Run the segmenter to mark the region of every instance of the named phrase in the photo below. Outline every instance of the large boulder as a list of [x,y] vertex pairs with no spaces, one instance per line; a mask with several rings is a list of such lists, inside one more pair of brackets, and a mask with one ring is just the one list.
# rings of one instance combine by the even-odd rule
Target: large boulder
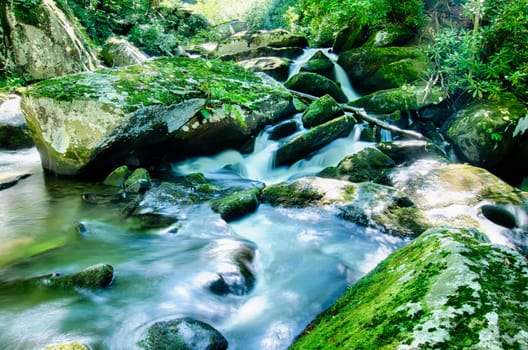
[[349,115],[344,116],[331,120],[325,123],[312,128],[288,141],[288,142],[280,146],[275,155],[274,166],[290,165],[314,152],[322,147],[339,138],[348,136],[357,122],[353,116]]
[[366,47],[370,46],[377,47],[402,46],[408,43],[415,35],[415,34],[409,27],[401,25],[391,25],[383,28],[371,34],[371,35],[364,45]]
[[426,67],[427,59],[423,49],[419,47],[412,46],[408,47],[363,47],[344,52],[339,55],[338,62],[346,71],[354,88],[361,94],[368,94],[380,89],[393,88],[414,81],[420,77],[422,68]]
[[303,113],[302,117],[303,127],[310,128],[322,124],[335,118],[345,113],[344,112],[343,107],[337,103],[333,97],[329,95],[325,95],[320,98],[312,102],[309,106]]
[[300,71],[303,72],[307,72],[316,73],[324,76],[330,79],[335,79],[334,72],[334,64],[330,58],[322,51],[319,50],[304,64],[301,66]]
[[368,38],[368,27],[365,25],[361,25],[356,22],[352,22],[347,26],[343,27],[337,34],[332,47],[332,51],[338,54],[361,46]]
[[124,38],[110,37],[105,43],[101,51],[101,56],[106,64],[111,67],[119,67],[143,63],[148,59],[148,56],[143,53],[136,47]]
[[16,149],[30,147],[34,144],[30,136],[24,117],[20,108],[20,97],[15,95],[9,96],[5,96],[5,100],[0,94],[0,148],[11,149]]
[[289,112],[291,105],[291,96],[283,87],[270,78],[266,79],[233,64],[180,57],[158,59],[139,65],[68,76],[41,82],[30,87],[24,93],[21,104],[33,139],[40,153],[44,169],[59,175],[76,175],[90,172],[105,175],[118,165],[144,166],[162,157],[179,158],[192,155],[213,153],[229,147],[238,147],[243,144],[264,125],[272,123]]
[[155,322],[148,330],[146,338],[141,343],[142,347],[147,350],[171,350],[175,349],[182,350],[195,350],[199,349],[210,350],[225,350],[228,346],[228,342],[221,333],[207,323],[197,320],[189,318],[184,318],[165,321]]
[[418,110],[424,107],[432,105],[436,105],[444,101],[447,97],[445,91],[438,87],[429,87],[421,85],[405,85],[397,88],[378,91],[362,97],[356,100],[349,102],[349,104],[355,107],[363,108],[369,112],[374,113],[391,113],[395,111],[401,111]]
[[525,258],[513,250],[491,245],[482,234],[474,230],[443,228],[429,229],[408,245],[395,252],[368,274],[356,283],[331,307],[320,315],[305,330],[290,349],[354,348],[375,349],[463,348],[486,349],[528,348],[528,320],[525,315],[528,311],[528,264]]
[[12,70],[30,80],[37,80],[50,78],[66,74],[95,69],[98,64],[98,61],[89,42],[73,20],[66,15],[52,0],[39,0],[35,1],[24,1],[2,2],[0,10],[0,25],[3,29],[3,43],[5,47],[1,58],[7,62]]
[[338,102],[342,103],[347,102],[348,99],[339,85],[332,80],[326,77],[316,73],[305,72],[301,72],[289,78],[284,84],[286,88],[320,97],[329,94]]
[[285,81],[288,77],[291,60],[287,58],[277,57],[259,57],[256,58],[240,61],[237,64],[245,68],[254,72],[262,72],[270,76],[279,81]]
[[457,111],[448,122],[444,135],[452,142],[457,155],[462,160],[474,165],[484,167],[505,177],[519,182],[528,170],[526,160],[528,153],[528,111],[526,107],[512,95],[505,94],[497,101],[482,101],[478,100],[472,101]]

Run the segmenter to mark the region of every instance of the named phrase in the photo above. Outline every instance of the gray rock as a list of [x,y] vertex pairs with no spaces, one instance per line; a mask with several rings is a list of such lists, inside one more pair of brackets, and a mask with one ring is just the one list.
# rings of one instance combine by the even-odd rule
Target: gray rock
[[301,72],[289,78],[284,84],[286,88],[312,95],[318,97],[328,94],[334,98],[338,102],[342,103],[347,102],[348,99],[340,87],[333,81],[319,74],[306,72]]
[[237,64],[249,70],[256,72],[261,72],[266,74],[270,76],[279,81],[285,81],[288,77],[291,60],[287,58],[277,57],[260,57],[241,61],[240,60]]
[[143,53],[126,39],[114,37],[110,37],[105,43],[101,51],[101,56],[106,64],[111,67],[121,67],[145,62],[149,57]]
[[33,146],[33,142],[30,136],[25,119],[20,107],[20,97],[13,95],[4,96],[0,94],[0,148],[4,148],[12,150],[14,149],[25,148]]

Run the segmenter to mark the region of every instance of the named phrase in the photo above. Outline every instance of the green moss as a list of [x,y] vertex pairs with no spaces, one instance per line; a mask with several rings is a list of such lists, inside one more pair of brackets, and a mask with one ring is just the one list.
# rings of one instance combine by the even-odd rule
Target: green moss
[[212,209],[220,214],[223,219],[229,222],[237,219],[243,216],[253,212],[258,208],[260,189],[250,189],[243,191],[237,192],[219,199],[212,202]]
[[323,198],[323,194],[316,192],[309,188],[298,186],[294,183],[289,184],[276,184],[265,187],[262,192],[262,201],[274,206],[295,207],[303,207],[312,202],[317,201]]
[[124,165],[117,168],[110,173],[105,179],[103,183],[104,184],[110,186],[118,187],[120,188],[124,188],[126,180],[130,176],[131,172],[128,167],[129,166]]
[[[182,57],[174,58],[161,58],[139,65],[125,67],[117,69],[102,69],[94,72],[71,75],[44,81],[31,86],[24,94],[34,97],[46,97],[61,101],[86,100],[96,100],[123,109],[128,112],[153,105],[168,105],[180,102],[184,99],[203,97],[209,98],[210,103],[229,103],[243,106],[249,109],[257,109],[258,102],[271,94],[278,94],[289,97],[288,91],[277,86],[264,85],[261,79],[254,74],[232,63]],[[260,84],[258,89],[254,88],[255,84]]]

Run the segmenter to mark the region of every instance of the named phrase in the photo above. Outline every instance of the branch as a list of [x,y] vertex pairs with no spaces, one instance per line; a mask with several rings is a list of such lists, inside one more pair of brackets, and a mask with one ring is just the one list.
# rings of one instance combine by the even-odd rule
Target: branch
[[[368,115],[363,108],[358,108],[345,104],[340,104],[344,111],[353,113],[357,117],[372,124],[376,125],[382,128],[390,131],[394,133],[414,139],[421,140],[427,140],[422,134],[411,130],[402,129],[396,126],[392,125],[374,117]],[[291,94],[299,98],[306,100],[313,101],[318,99],[319,97],[292,90],[288,90]]]

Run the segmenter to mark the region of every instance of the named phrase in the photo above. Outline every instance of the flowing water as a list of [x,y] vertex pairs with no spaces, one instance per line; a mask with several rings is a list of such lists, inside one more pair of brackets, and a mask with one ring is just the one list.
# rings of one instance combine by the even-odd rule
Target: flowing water
[[[208,203],[188,204],[166,202],[159,205],[178,217],[178,231],[140,228],[122,215],[123,204],[118,193],[101,185],[46,176],[41,172],[37,151],[33,149],[15,152],[0,152],[0,179],[29,172],[31,176],[0,192],[0,282],[45,274],[54,271],[65,273],[75,272],[100,262],[114,265],[116,278],[111,287],[97,290],[61,290],[41,288],[11,289],[0,283],[0,349],[41,349],[52,343],[76,340],[86,343],[94,349],[135,349],[151,324],[157,321],[183,317],[192,317],[209,323],[227,338],[230,349],[285,349],[315,316],[329,306],[353,283],[404,242],[400,239],[339,219],[330,208],[291,209],[275,208],[262,204],[254,214],[228,224],[212,211]],[[211,182],[258,180],[269,184],[314,173],[369,145],[358,141],[359,126],[346,138],[337,140],[312,156],[289,167],[273,168],[272,159],[279,142],[270,140],[266,130],[256,140],[254,153],[246,155],[233,151],[224,152],[214,157],[192,159],[173,165],[173,175],[203,172]],[[253,247],[257,253],[253,263],[257,282],[249,293],[241,295],[215,295],[206,286],[229,262],[233,253],[242,246]],[[94,193],[105,199],[96,205],[82,200],[83,193]],[[78,231],[80,221],[86,229]]]

